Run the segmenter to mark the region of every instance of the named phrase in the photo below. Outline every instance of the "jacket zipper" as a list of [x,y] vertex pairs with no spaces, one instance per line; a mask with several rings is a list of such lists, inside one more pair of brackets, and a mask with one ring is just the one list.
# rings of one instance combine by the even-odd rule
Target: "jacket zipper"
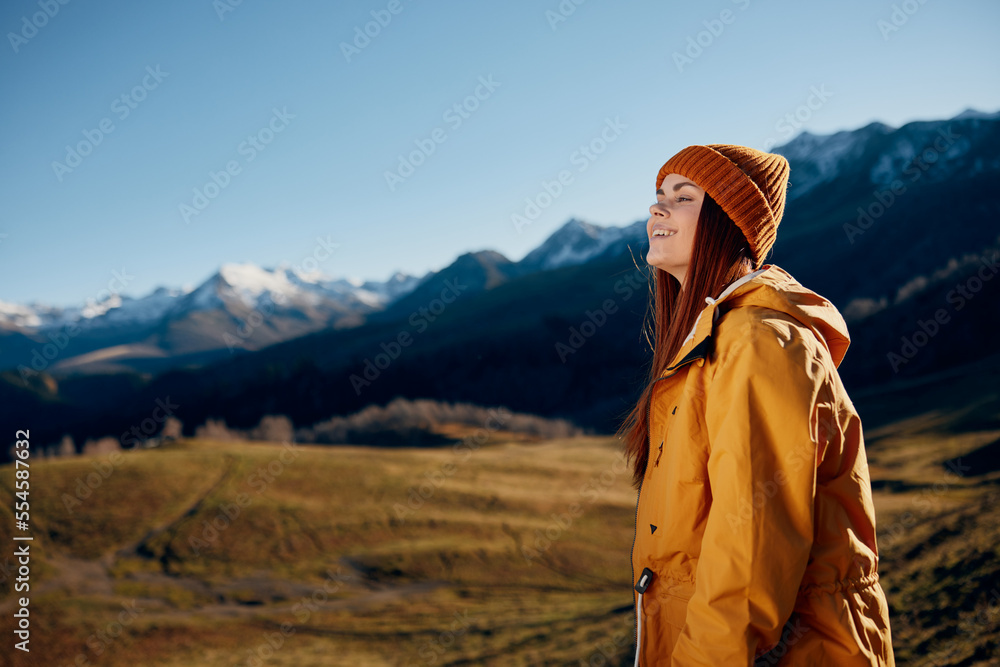
[[[677,373],[681,367],[695,360],[705,358],[704,349],[705,339],[689,352],[688,356],[680,361],[668,375],[664,375],[653,381],[653,385],[661,380],[671,377]],[[630,564],[633,586],[635,582],[634,557],[634,549],[638,531],[638,518],[639,502],[641,495],[642,481],[640,481],[637,496],[632,548],[630,554]],[[647,448],[651,448],[651,433],[649,417],[652,400],[652,393],[646,407],[647,439]],[[637,655],[640,650],[638,643],[638,628],[640,609],[635,608],[636,624],[634,628],[634,635]]]

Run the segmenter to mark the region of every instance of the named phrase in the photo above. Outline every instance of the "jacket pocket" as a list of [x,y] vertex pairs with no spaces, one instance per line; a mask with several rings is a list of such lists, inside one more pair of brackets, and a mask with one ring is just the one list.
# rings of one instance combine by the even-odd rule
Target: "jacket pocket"
[[694,584],[689,582],[676,582],[660,580],[652,598],[646,601],[645,609],[647,616],[652,618],[659,624],[669,625],[676,629],[677,633],[684,627],[688,603],[694,591]]
[[643,605],[641,665],[654,665],[669,664],[669,659],[680,636],[684,626],[687,606],[690,596],[682,597],[671,592],[671,583],[661,581],[655,592],[652,585],[643,598]]

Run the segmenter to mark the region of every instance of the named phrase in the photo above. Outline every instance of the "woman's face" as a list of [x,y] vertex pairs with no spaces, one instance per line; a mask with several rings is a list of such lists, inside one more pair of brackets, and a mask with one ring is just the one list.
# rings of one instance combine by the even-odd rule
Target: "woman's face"
[[666,174],[660,189],[656,191],[657,202],[649,207],[650,217],[647,223],[647,234],[650,246],[646,259],[648,263],[673,275],[683,286],[693,247],[694,234],[705,194],[704,190],[680,174]]

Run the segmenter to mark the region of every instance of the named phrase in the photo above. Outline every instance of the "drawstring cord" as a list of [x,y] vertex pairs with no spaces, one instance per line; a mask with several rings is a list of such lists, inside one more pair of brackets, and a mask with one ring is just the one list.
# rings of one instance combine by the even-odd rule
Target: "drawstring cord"
[[641,646],[641,634],[642,604],[643,594],[647,589],[653,578],[653,572],[648,568],[644,568],[634,588],[638,593],[638,599],[636,615],[637,619],[637,640],[634,667],[639,667],[639,661]]

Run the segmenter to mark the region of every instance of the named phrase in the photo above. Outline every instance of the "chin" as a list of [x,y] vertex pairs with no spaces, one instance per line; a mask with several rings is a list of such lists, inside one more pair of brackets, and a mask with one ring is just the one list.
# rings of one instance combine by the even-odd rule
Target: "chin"
[[662,268],[666,271],[665,267],[667,264],[666,258],[661,255],[648,254],[646,259],[647,263],[658,268]]

